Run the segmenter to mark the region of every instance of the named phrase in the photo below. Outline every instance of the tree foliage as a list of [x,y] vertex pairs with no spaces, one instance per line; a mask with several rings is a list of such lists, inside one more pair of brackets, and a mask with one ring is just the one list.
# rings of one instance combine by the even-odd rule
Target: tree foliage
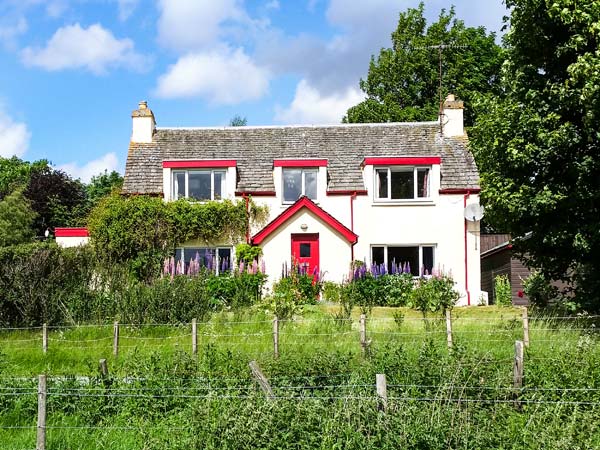
[[480,170],[482,181],[482,201],[486,204],[488,220],[495,226],[516,236],[515,247],[522,255],[527,254],[530,265],[539,268],[545,277],[575,282],[580,302],[600,308],[600,276],[597,270],[600,262],[600,186],[599,131],[600,114],[600,2],[568,0],[506,0],[507,6],[511,8],[510,30],[506,37],[508,58],[502,72],[502,95],[482,97],[478,103],[477,121],[471,136],[471,142]]
[[114,171],[108,173],[105,169],[104,173],[92,177],[90,182],[86,187],[86,194],[89,207],[92,208],[97,205],[100,200],[113,192],[121,189],[123,182],[123,177],[118,172]]
[[247,118],[239,115],[235,115],[230,121],[230,126],[234,127],[243,126],[247,126]]
[[392,48],[382,49],[378,57],[372,57],[367,78],[360,81],[360,87],[368,98],[348,110],[344,122],[384,122],[437,120],[439,111],[439,50],[433,47],[443,44],[450,46],[442,51],[442,71],[443,75],[442,98],[452,92],[465,101],[467,124],[471,122],[469,107],[475,93],[495,91],[498,85],[498,76],[503,59],[503,51],[495,42],[495,33],[487,33],[484,27],[466,27],[463,21],[456,18],[454,8],[441,11],[437,22],[428,25],[424,16],[424,3],[415,8],[411,8],[400,14],[397,28],[392,34]]
[[29,201],[23,194],[22,189],[17,189],[0,201],[0,247],[24,243],[31,241],[34,236],[34,232],[32,226],[36,215],[31,208]]
[[266,210],[250,201],[248,212],[244,201],[233,202],[228,200],[199,203],[192,203],[185,199],[166,203],[161,198],[145,196],[122,197],[115,194],[106,198],[91,212],[88,223],[91,238],[99,257],[108,264],[128,262],[135,273],[141,278],[149,278],[156,274],[166,256],[170,256],[173,252],[175,245],[194,239],[203,241],[208,244],[226,242],[234,243],[244,239],[249,222],[263,222],[266,218]]
[[34,224],[34,229],[40,237],[47,228],[51,229],[62,226],[74,226],[83,225],[87,214],[85,186],[80,181],[72,179],[64,172],[46,165],[31,170],[30,179],[24,194],[31,202],[33,210],[38,214]]
[[15,156],[8,158],[4,158],[0,157],[0,199],[1,199],[15,190],[19,188],[23,188],[27,186],[29,182],[30,176],[32,170],[38,170],[48,165],[48,160],[40,160],[33,162],[24,161]]

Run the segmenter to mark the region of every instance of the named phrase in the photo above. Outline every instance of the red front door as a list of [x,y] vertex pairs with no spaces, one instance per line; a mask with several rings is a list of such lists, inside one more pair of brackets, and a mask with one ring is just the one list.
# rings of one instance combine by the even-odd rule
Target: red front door
[[292,234],[291,239],[291,247],[292,263],[297,264],[302,273],[311,274],[318,273],[320,269],[319,264],[319,234]]

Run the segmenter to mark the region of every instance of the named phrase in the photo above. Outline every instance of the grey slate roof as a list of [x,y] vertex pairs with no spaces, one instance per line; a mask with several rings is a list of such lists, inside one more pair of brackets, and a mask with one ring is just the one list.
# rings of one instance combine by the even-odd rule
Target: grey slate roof
[[365,157],[388,156],[441,156],[441,189],[456,189],[479,188],[479,178],[472,154],[467,150],[467,138],[446,138],[441,136],[438,122],[411,123],[357,124],[325,126],[236,127],[216,128],[156,128],[152,144],[130,143],[126,166],[123,193],[132,194],[162,194],[162,161],[182,159],[236,159],[238,177],[236,191],[244,192],[259,191],[274,191],[273,172],[273,159],[323,158],[328,160],[328,190],[366,190],[362,179],[361,164]]

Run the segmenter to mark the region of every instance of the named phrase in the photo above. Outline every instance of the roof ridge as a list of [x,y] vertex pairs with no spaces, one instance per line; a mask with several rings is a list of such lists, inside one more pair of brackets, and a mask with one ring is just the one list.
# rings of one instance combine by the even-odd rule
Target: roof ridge
[[324,124],[317,125],[311,124],[283,125],[268,125],[246,126],[217,126],[195,127],[156,127],[156,130],[160,131],[179,130],[233,130],[237,131],[263,129],[292,129],[305,128],[309,129],[320,128],[341,128],[374,127],[384,127],[407,126],[413,127],[424,126],[439,126],[439,121],[431,121],[429,122],[396,122],[374,123]]

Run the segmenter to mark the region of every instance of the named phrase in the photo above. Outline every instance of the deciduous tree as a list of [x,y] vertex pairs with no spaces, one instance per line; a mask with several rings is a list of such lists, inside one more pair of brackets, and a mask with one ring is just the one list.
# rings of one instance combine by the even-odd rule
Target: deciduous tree
[[446,45],[442,50],[442,99],[450,92],[465,101],[467,125],[471,122],[471,102],[475,93],[495,91],[498,85],[498,76],[503,59],[503,50],[496,44],[494,33],[487,33],[484,27],[466,27],[463,21],[456,18],[453,7],[448,12],[442,10],[437,21],[428,26],[424,14],[424,3],[417,8],[411,8],[400,14],[397,28],[392,34],[392,47],[381,50],[378,57],[372,57],[367,78],[360,80],[360,87],[368,98],[348,110],[344,122],[380,122],[437,120],[440,106],[439,73],[439,45]]
[[515,240],[515,248],[522,254],[529,255],[528,264],[539,268],[547,277],[575,282],[579,301],[596,309],[600,308],[600,148],[600,3],[596,1],[554,0],[505,0],[511,9],[510,30],[506,37],[509,56],[502,73],[502,95],[483,98],[478,102],[477,120],[471,136],[471,144],[477,159],[482,179],[482,201],[486,204],[488,220],[494,225],[522,239]]

